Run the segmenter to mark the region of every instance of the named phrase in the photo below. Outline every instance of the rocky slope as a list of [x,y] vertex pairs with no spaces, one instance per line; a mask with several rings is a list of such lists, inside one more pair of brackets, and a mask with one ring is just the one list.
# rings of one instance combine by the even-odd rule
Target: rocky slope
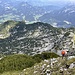
[[[59,58],[55,58],[47,60],[42,61],[41,63],[37,64],[30,68],[25,69],[19,74],[23,74],[24,75],[24,74],[29,75],[29,74],[34,75],[75,75],[75,61],[74,63],[75,57],[67,60],[64,58],[63,60],[60,56]],[[51,63],[50,64],[50,62],[51,62]]]
[[[11,21],[11,24],[8,24],[9,22],[10,21],[4,23],[4,25],[6,25],[1,31],[1,33],[2,31],[1,35],[0,39],[1,37],[0,41],[1,51],[3,51],[7,53],[13,52],[11,53],[15,52],[20,53],[18,52],[26,53],[30,53],[43,51],[46,46],[50,44],[50,41],[51,43],[57,36],[54,38],[52,37],[60,32],[57,28],[55,28],[48,24],[39,22],[32,24],[25,24],[25,22],[15,22],[15,24],[13,23],[14,24],[13,26]],[[5,33],[3,30],[7,28],[9,25],[9,28],[7,32],[5,30]],[[8,36],[4,36],[4,39],[3,36],[6,32],[6,34],[10,36],[6,37]],[[4,34],[3,33],[2,35],[3,31],[4,33]],[[49,40],[51,39],[51,41]],[[6,45],[3,45],[4,44]]]
[[75,34],[74,33],[75,29],[73,28],[66,29],[62,28],[56,28],[51,26],[50,24],[44,23],[39,22],[31,24],[25,24],[25,22],[19,21],[20,22],[14,21],[8,21],[6,22],[2,25],[0,26],[4,28],[1,28],[0,39],[0,53],[9,54],[17,53],[22,54],[24,53],[31,54],[31,55],[45,51],[50,51],[57,52],[59,54],[61,53],[57,51],[59,51],[63,49],[67,49],[71,51],[72,51],[72,50],[74,46],[74,39],[73,39]]

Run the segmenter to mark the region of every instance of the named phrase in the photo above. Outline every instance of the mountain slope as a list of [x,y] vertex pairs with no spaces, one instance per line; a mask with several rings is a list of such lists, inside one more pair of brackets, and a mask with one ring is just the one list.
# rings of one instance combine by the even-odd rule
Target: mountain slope
[[[18,22],[17,25],[15,21],[16,26],[15,24],[14,27],[15,25],[14,29],[13,27],[9,29],[9,32],[10,34],[8,38],[6,36],[6,39],[0,39],[1,52],[10,53],[14,53],[15,52],[20,53],[18,52],[27,53],[31,53],[32,54],[37,53],[41,51],[43,51],[42,47],[43,48],[46,47],[48,44],[56,38],[57,38],[57,35],[54,39],[53,36],[54,36],[58,33],[61,32],[56,28],[55,28],[48,24],[39,22],[31,24],[25,24],[25,22]],[[12,21],[11,24],[9,25],[12,25]],[[52,39],[51,41],[49,40]],[[4,44],[6,45],[3,45]]]
[[53,24],[57,26],[58,27],[75,27],[75,20],[74,22],[75,16],[74,17],[75,13],[75,5],[71,4],[70,4],[68,5],[67,5],[61,9],[57,11],[53,11],[52,13],[48,13],[39,18],[41,20],[39,21],[47,22],[51,24]]
[[[11,54],[15,53],[24,54],[24,53],[33,55],[39,53],[43,52],[44,51],[48,51],[50,50],[57,53],[57,51],[59,51],[63,49],[67,48],[71,50],[73,45],[73,41],[70,40],[74,40],[73,39],[75,28],[71,28],[67,29],[63,28],[57,28],[53,27],[49,24],[40,22],[38,22],[31,24],[24,24],[26,23],[22,21],[16,22],[18,21],[14,22],[16,21],[8,21],[1,25],[2,26],[6,26],[2,28],[1,31],[2,33],[0,35],[0,52],[6,54]],[[8,27],[8,31],[7,29]]]
[[66,58],[62,59],[60,56],[59,58],[55,58],[47,60],[42,61],[41,63],[37,64],[30,68],[24,69],[21,73],[29,75],[29,74],[34,75],[32,74],[39,75],[43,74],[44,75],[48,74],[57,75],[55,74],[60,75],[64,74],[67,75],[74,75],[75,73],[75,67],[74,63],[75,57],[71,59],[66,60]]

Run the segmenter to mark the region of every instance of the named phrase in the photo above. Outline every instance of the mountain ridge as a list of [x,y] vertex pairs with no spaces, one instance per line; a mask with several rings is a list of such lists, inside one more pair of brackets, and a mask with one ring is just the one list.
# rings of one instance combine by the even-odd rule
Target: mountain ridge
[[[71,49],[70,50],[72,49],[73,41],[70,40],[73,40],[74,32],[75,28],[66,28],[68,29],[62,28],[56,28],[52,26],[51,25],[46,23],[38,22],[31,24],[26,24],[24,23],[26,22],[22,21],[17,22],[19,21],[14,22],[16,21],[8,21],[6,22],[1,26],[5,25],[5,28],[4,26],[2,30],[1,28],[1,32],[6,35],[5,36],[4,39],[0,33],[0,47],[1,53],[7,54],[22,53],[22,54],[24,53],[32,55],[43,52],[44,51],[50,51],[50,50],[56,53],[58,52],[56,51],[59,51],[65,48],[66,47],[67,48]],[[4,31],[5,29],[6,27],[6,31]],[[9,28],[7,31],[8,26]],[[65,45],[65,47],[63,46]],[[10,36],[7,36],[8,35]],[[67,44],[68,43],[70,44]]]

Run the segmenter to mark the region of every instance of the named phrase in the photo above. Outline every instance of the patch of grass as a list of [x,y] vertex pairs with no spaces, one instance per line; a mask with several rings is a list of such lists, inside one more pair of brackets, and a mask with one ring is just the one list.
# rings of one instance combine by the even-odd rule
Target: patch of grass
[[18,75],[22,72],[20,71],[11,71],[9,72],[4,72],[0,74],[1,75]]

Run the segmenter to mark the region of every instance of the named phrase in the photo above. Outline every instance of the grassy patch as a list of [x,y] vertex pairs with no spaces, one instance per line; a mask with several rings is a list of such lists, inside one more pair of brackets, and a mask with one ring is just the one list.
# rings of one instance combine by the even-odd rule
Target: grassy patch
[[0,74],[1,75],[18,75],[22,72],[20,71],[11,71],[9,72],[4,72]]

